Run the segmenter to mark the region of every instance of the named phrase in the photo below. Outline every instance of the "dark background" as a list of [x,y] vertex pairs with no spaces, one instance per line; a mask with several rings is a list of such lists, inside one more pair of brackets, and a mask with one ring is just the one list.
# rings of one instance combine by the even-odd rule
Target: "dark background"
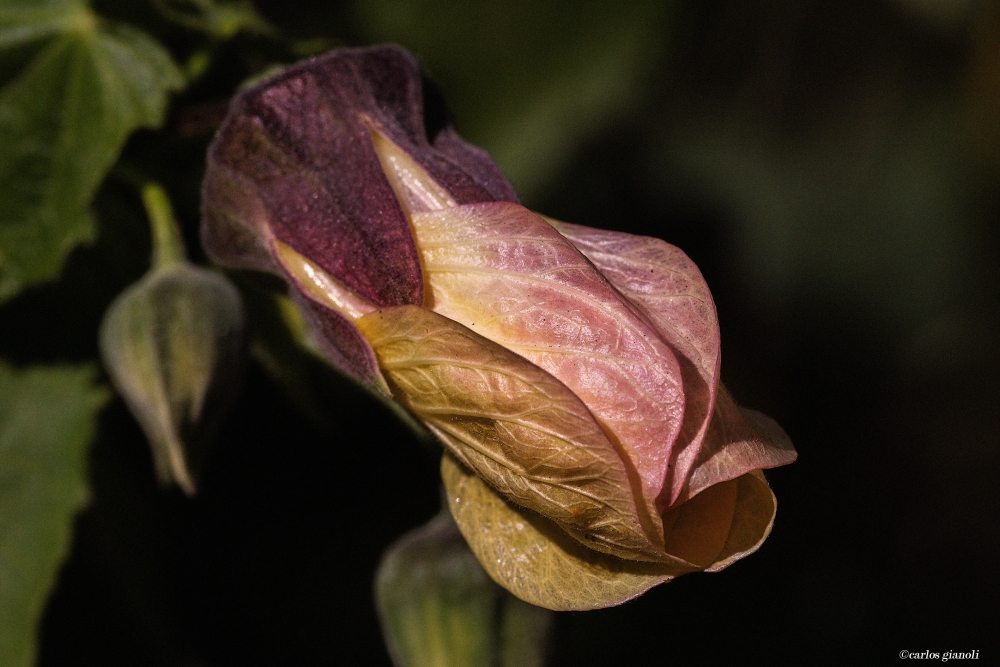
[[[880,664],[898,661],[899,651],[980,651],[983,663],[996,658],[996,628],[1000,415],[997,252],[1000,247],[1000,12],[996,3],[923,0],[843,1],[576,2],[521,0],[500,5],[429,0],[342,3],[257,0],[258,10],[285,34],[322,48],[394,41],[413,51],[445,91],[463,136],[490,149],[529,207],[565,221],[661,237],[681,247],[699,264],[715,296],[723,333],[723,379],[741,403],[772,415],[791,436],[801,456],[794,465],[767,473],[780,504],[773,533],[758,553],[720,573],[688,575],[617,609],[557,615],[550,665],[717,664]],[[311,383],[311,396],[291,395],[252,362],[194,501],[155,486],[146,442],[119,399],[104,411],[92,459],[93,504],[79,519],[74,549],[48,607],[42,630],[42,665],[270,665],[389,664],[372,605],[371,581],[379,556],[396,537],[427,520],[437,509],[437,460],[385,408],[332,375]],[[97,200],[103,230],[96,245],[75,251],[61,283],[28,291],[8,307],[0,329],[2,353],[14,362],[95,359],[97,322],[111,298],[145,270],[149,242],[135,197],[111,177]],[[212,125],[238,81],[270,64],[291,61],[291,49],[247,36],[222,46],[207,77],[177,99],[166,132],[137,134],[124,157],[150,166],[171,192],[196,258],[198,185]],[[97,9],[145,25],[182,58],[195,37],[156,21],[142,3],[98,2]]]

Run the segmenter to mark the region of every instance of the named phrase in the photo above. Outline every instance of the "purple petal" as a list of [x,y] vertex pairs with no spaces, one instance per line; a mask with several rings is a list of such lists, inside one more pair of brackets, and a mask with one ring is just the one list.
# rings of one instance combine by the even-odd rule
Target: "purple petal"
[[258,86],[240,93],[233,101],[228,116],[210,149],[205,185],[204,243],[211,256],[223,264],[276,271],[267,242],[274,237],[316,262],[324,270],[376,305],[421,304],[422,290],[419,261],[405,217],[372,149],[371,132],[376,129],[392,140],[448,190],[458,203],[517,199],[513,191],[485,153],[462,142],[449,125],[440,98],[412,58],[396,46],[367,49],[339,51],[298,64]]

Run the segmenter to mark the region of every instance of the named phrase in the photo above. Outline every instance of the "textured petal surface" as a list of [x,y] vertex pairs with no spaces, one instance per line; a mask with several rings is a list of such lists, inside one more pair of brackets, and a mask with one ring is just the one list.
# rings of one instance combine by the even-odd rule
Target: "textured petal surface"
[[442,460],[441,470],[452,514],[464,537],[486,571],[496,581],[521,599],[538,606],[559,611],[596,609],[617,605],[637,597],[652,587],[693,569],[679,565],[625,560],[591,550],[566,535],[556,524],[533,512],[518,508],[491,489],[481,478],[465,469],[446,454]]
[[412,214],[411,218],[428,288],[427,306],[513,351],[552,374],[572,390],[620,445],[641,479],[643,496],[652,515],[659,515],[654,502],[674,461],[673,445],[681,426],[685,401],[680,368],[673,352],[653,327],[626,301],[565,238],[538,216],[517,205],[499,202],[454,207],[439,211]]
[[566,530],[593,547],[635,559],[657,560],[664,554],[654,547],[636,509],[636,488],[621,457],[580,399],[550,374],[500,346],[485,339],[460,324],[422,308],[405,306],[385,309],[361,317],[356,324],[370,342],[395,398],[420,418],[441,439],[454,456],[513,502],[541,513],[559,523]]
[[682,370],[686,402],[683,426],[677,445],[677,463],[672,469],[659,500],[662,507],[671,506],[682,496],[686,480],[694,465],[708,430],[714,410],[720,363],[720,334],[717,316],[710,290],[697,266],[679,249],[659,239],[603,230],[547,220],[590,260],[612,285],[642,311],[676,352]]
[[446,446],[442,467],[452,513],[470,546],[492,577],[524,600],[553,609],[589,609],[618,604],[687,571],[720,569],[758,548],[772,526],[776,503],[759,468],[788,463],[796,456],[781,428],[757,412],[741,411],[719,385],[719,328],[712,298],[698,268],[678,249],[662,241],[548,221],[517,205],[515,195],[485,153],[462,143],[450,127],[438,94],[407,53],[392,47],[337,52],[293,67],[239,96],[210,151],[205,187],[204,242],[212,257],[230,266],[269,270],[287,279],[326,353],[340,368],[393,398],[428,427]]

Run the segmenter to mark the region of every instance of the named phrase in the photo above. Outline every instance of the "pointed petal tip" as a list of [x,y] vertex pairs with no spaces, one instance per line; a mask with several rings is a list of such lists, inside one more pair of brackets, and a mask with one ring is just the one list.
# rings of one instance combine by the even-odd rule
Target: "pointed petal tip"
[[789,464],[797,460],[798,454],[790,438],[780,425],[772,418],[756,410],[741,407],[740,411],[746,419],[762,438],[768,442],[772,448],[771,458],[767,465],[762,465],[761,468],[771,468]]

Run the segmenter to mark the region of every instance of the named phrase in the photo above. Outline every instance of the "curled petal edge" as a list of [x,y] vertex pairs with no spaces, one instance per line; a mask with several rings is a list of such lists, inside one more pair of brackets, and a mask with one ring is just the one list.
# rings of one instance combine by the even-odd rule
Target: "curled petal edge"
[[[481,479],[446,454],[442,459],[441,471],[451,511],[460,530],[487,573],[498,583],[526,602],[557,611],[581,611],[615,606],[635,598],[657,585],[699,568],[626,560],[591,550],[569,536],[553,522],[535,513],[515,506],[494,491]],[[721,548],[704,571],[716,572],[757,550],[770,533],[776,509],[776,501],[761,472],[754,471],[723,484],[735,486],[735,501],[728,531]]]
[[797,454],[790,439],[775,421],[759,412],[738,407],[721,383],[711,425],[682,499],[689,499],[716,484],[739,477],[753,470],[766,469],[787,465],[795,461]]

